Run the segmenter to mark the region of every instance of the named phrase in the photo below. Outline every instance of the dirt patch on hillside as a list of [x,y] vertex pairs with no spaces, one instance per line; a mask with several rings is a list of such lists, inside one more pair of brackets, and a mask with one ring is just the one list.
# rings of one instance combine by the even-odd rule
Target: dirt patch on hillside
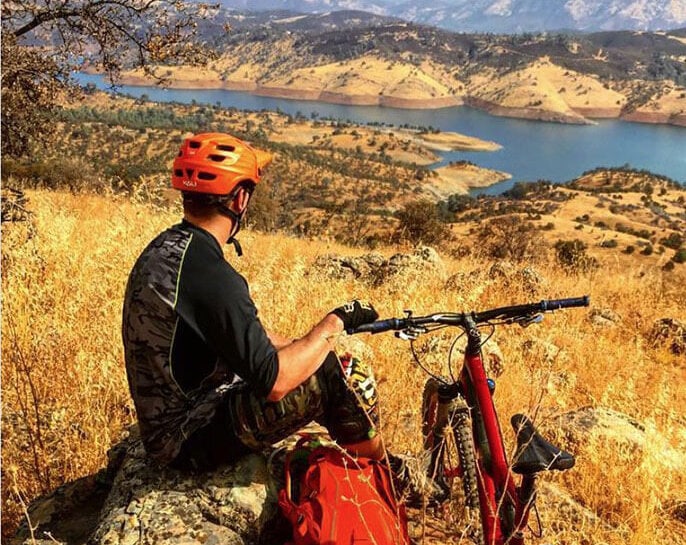
[[465,151],[496,151],[502,148],[502,146],[492,141],[487,141],[453,132],[443,132],[439,133],[433,133],[420,135],[421,140],[431,149],[442,151],[460,150]]
[[425,192],[437,200],[442,200],[454,194],[467,194],[471,188],[487,187],[500,182],[511,178],[511,174],[495,170],[484,168],[468,163],[457,163],[436,169],[435,171],[438,175],[438,179],[433,179],[430,184],[424,187]]

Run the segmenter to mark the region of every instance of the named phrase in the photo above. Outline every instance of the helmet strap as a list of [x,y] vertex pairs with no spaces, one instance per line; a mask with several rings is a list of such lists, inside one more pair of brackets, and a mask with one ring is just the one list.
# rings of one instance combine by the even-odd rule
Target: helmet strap
[[218,211],[222,214],[232,219],[234,223],[234,227],[233,231],[227,239],[226,244],[233,244],[235,250],[238,257],[243,255],[242,249],[240,243],[235,238],[241,228],[242,220],[245,210],[242,214],[237,213],[223,203],[216,206]]

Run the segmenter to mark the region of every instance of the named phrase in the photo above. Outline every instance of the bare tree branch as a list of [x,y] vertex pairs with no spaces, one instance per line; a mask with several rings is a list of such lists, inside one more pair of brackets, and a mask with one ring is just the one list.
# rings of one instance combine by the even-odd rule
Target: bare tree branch
[[[199,64],[215,56],[194,41],[197,20],[217,7],[188,0],[6,0],[1,3],[3,68],[2,75],[2,151],[15,154],[25,152],[32,136],[44,132],[44,116],[53,108],[57,87],[68,85],[70,72],[87,63],[105,72],[111,81],[115,81],[123,69],[141,67],[150,75],[161,81],[153,69],[157,65],[174,62]],[[29,123],[31,113],[35,113],[35,119]],[[29,112],[21,111],[28,106]]]

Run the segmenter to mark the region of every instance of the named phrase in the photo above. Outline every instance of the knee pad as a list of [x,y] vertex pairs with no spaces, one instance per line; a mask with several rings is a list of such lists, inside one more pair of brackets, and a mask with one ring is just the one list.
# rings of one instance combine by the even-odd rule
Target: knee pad
[[346,353],[342,358],[334,357],[327,358],[322,370],[322,377],[326,384],[326,399],[324,419],[324,423],[334,439],[342,444],[349,444],[356,443],[375,437],[378,424],[378,400],[376,383],[371,366]]

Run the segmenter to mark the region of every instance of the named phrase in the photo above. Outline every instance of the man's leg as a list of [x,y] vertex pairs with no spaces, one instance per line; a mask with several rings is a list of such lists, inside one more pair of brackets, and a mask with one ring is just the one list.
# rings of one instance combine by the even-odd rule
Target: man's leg
[[381,459],[384,454],[381,438],[377,435],[378,415],[376,385],[370,368],[354,358],[346,356],[340,360],[334,353],[330,353],[318,371],[304,383],[276,403],[256,396],[247,388],[238,390],[230,395],[228,406],[233,429],[242,443],[252,449],[259,449],[277,442],[297,431],[313,420],[322,424],[327,428],[333,439],[352,454]]
[[347,452],[354,456],[361,456],[377,460],[380,460],[384,458],[385,451],[383,443],[379,435],[372,438],[361,442],[341,445]]

